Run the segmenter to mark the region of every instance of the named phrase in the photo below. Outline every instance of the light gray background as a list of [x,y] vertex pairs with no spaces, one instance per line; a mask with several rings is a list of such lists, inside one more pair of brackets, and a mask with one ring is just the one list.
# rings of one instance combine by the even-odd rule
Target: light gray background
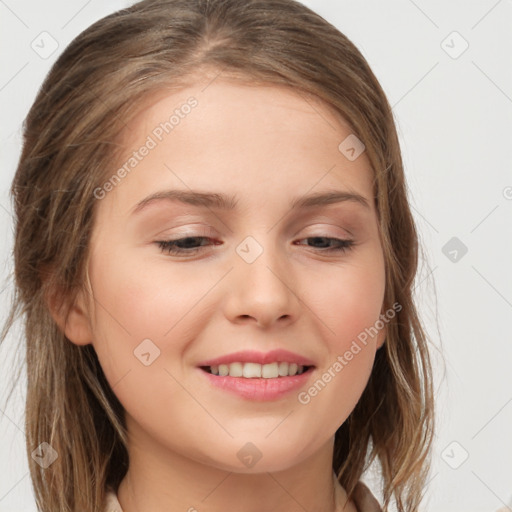
[[[425,324],[445,360],[433,349],[436,377],[438,424],[431,479],[421,511],[456,512],[512,511],[512,347],[510,331],[512,316],[512,172],[511,166],[512,92],[512,0],[459,1],[365,0],[312,0],[303,2],[335,25],[357,45],[369,62],[393,106],[401,141],[411,200],[425,252],[416,290]],[[0,96],[2,119],[0,138],[0,261],[1,265],[0,308],[4,320],[12,291],[7,279],[12,267],[10,256],[13,229],[8,192],[21,147],[21,124],[46,73],[58,55],[75,36],[93,22],[107,14],[130,4],[126,1],[0,0]],[[22,355],[18,329],[9,338],[0,352],[0,511],[32,512],[36,510],[25,456],[23,416],[24,387],[20,387],[4,411],[6,386],[11,382],[15,357]],[[58,50],[44,59],[30,47],[34,40],[41,48],[41,33],[46,30],[58,43]],[[443,248],[454,236],[468,248],[465,255],[456,246]],[[378,496],[373,471],[365,479]],[[44,47],[51,50],[51,41],[46,38]]]

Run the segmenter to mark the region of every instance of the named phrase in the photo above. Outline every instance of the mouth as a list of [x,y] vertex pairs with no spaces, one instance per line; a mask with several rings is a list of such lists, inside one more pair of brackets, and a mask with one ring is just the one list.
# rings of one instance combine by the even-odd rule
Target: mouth
[[300,364],[285,362],[274,362],[266,364],[262,364],[251,362],[233,362],[229,364],[223,364],[207,366],[198,367],[205,372],[215,376],[251,379],[279,379],[301,375],[305,373],[310,372],[314,369],[314,365],[301,365]]

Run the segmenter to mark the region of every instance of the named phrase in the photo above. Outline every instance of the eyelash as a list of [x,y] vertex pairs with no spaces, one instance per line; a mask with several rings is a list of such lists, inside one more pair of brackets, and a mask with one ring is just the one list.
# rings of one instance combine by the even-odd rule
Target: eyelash
[[[187,237],[171,240],[164,240],[155,242],[160,248],[162,252],[172,255],[177,255],[181,254],[194,255],[204,246],[188,248],[177,247],[177,244],[184,241],[193,239],[211,240],[211,238],[202,236],[189,236]],[[318,236],[310,236],[301,240],[320,239],[324,239],[330,241],[334,241],[339,245],[336,247],[331,247],[326,249],[322,248],[318,249],[321,253],[340,253],[349,252],[355,244],[354,240],[344,239],[340,239],[332,237]]]

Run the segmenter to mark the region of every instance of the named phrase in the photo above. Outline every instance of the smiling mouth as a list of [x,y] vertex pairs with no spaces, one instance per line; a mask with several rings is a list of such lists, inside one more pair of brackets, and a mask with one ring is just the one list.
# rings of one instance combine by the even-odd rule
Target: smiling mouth
[[277,362],[266,364],[261,364],[249,362],[244,363],[240,362],[232,362],[234,363],[208,366],[199,366],[202,370],[210,374],[222,377],[232,377],[252,379],[256,378],[271,379],[290,377],[296,375],[300,375],[312,370],[315,366],[309,366],[299,365],[295,363],[281,362]]

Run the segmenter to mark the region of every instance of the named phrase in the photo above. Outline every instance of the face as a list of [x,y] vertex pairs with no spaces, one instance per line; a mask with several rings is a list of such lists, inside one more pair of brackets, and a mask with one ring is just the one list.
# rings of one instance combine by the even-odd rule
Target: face
[[[120,179],[107,179],[97,191],[96,214],[88,271],[94,300],[83,304],[86,317],[81,330],[70,321],[68,337],[76,343],[92,343],[110,385],[126,411],[129,434],[134,443],[163,456],[176,454],[201,463],[234,472],[275,471],[291,467],[332,443],[335,432],[353,410],[368,381],[376,351],[385,339],[385,327],[364,336],[383,312],[385,270],[372,191],[372,170],[364,152],[354,160],[354,153],[338,147],[353,132],[323,104],[277,86],[254,87],[218,78],[205,89],[205,84],[154,98],[149,107],[132,122],[124,140],[125,157],[113,171]],[[252,466],[247,456],[261,458]]]

